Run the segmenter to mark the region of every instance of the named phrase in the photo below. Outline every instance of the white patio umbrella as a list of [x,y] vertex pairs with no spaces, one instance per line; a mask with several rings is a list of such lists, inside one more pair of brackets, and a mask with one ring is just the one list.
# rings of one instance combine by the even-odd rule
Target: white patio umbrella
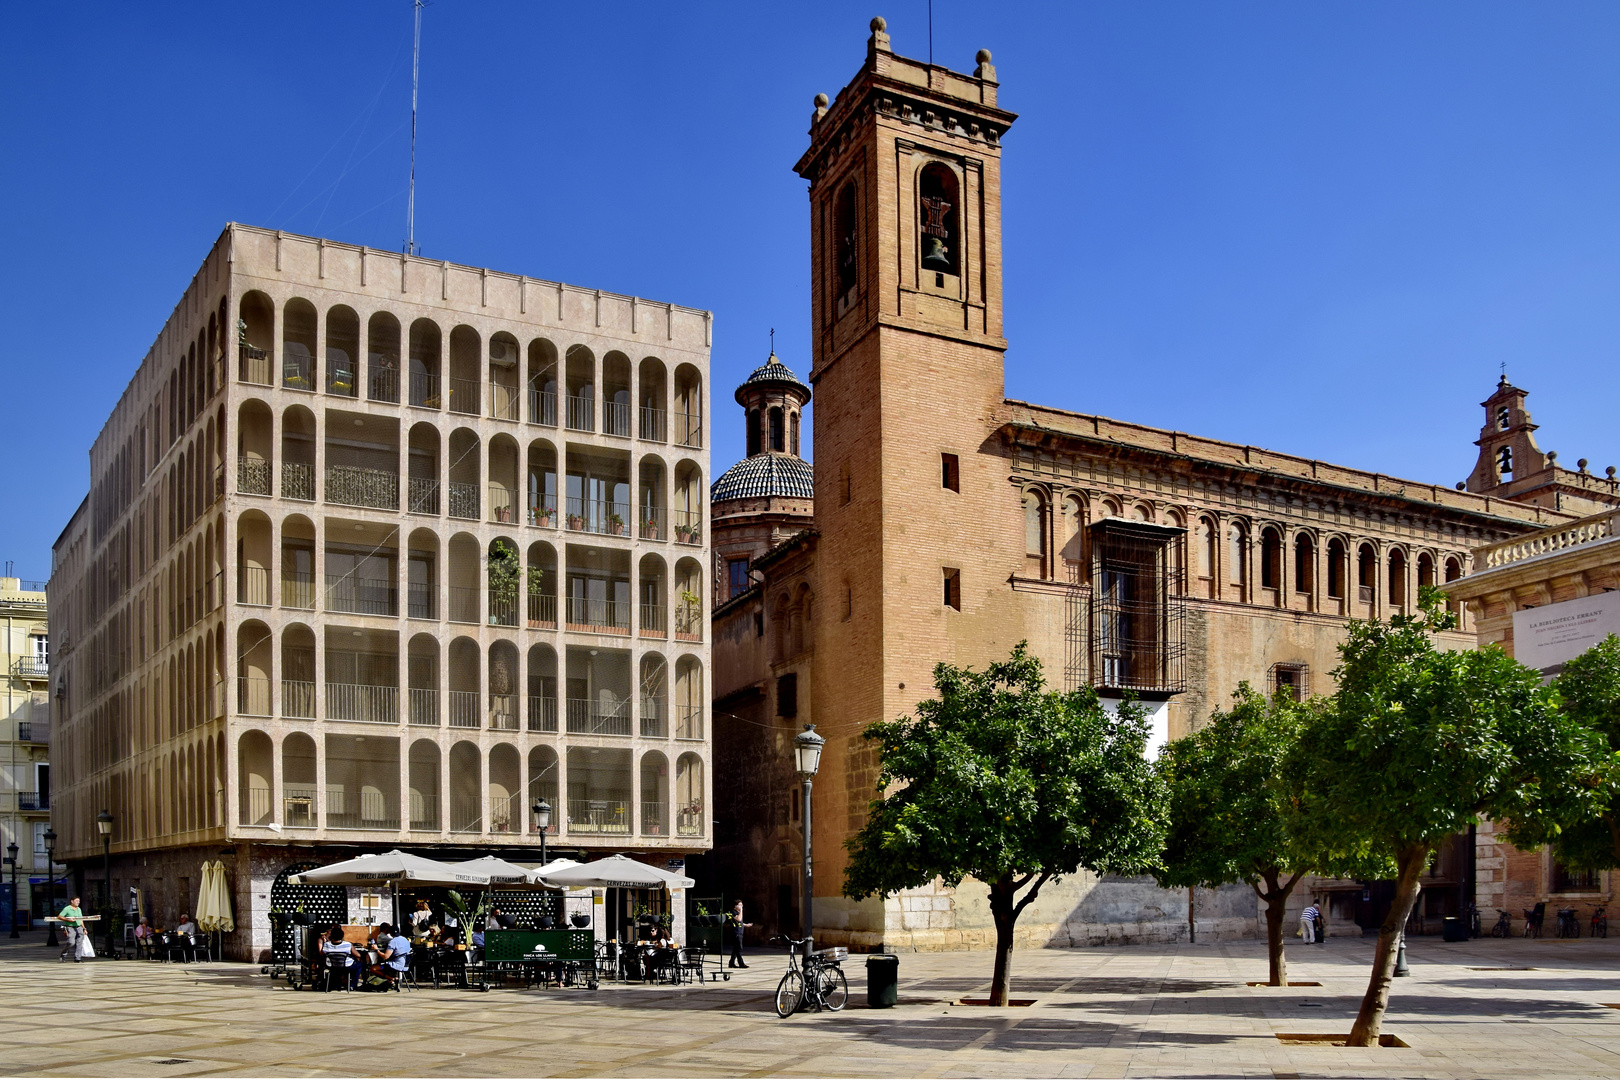
[[546,884],[559,888],[662,888],[670,891],[695,887],[693,879],[661,869],[621,855],[613,856],[543,874]]
[[390,883],[403,883],[419,885],[466,886],[489,886],[491,876],[487,871],[465,868],[464,864],[448,864],[397,850],[385,853],[368,855],[291,875],[287,880],[292,884],[376,885]]
[[492,856],[446,865],[488,875],[490,887],[511,890],[520,890],[540,888],[551,888],[539,880],[539,872]]
[[212,932],[216,929],[215,922],[213,879],[218,863],[206,860],[201,867],[201,876],[195,914],[197,926],[205,932]]
[[231,896],[230,884],[222,861],[216,861],[213,879],[214,898],[213,905],[213,913],[216,923],[216,930],[222,932],[232,932],[235,928]]

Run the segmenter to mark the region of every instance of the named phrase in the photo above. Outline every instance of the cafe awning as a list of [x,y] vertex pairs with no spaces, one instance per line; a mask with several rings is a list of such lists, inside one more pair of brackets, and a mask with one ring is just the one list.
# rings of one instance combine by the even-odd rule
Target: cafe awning
[[491,856],[447,865],[453,868],[488,875],[490,887],[496,889],[529,889],[551,888],[540,880],[540,872]]
[[673,891],[692,888],[695,884],[694,880],[621,855],[613,855],[605,858],[564,868],[542,875],[546,883],[557,888],[633,888],[638,889],[661,888]]
[[368,855],[291,875],[287,880],[291,884],[377,885],[393,883],[404,885],[488,886],[492,877],[486,870],[467,869],[465,864],[447,864],[395,849],[386,853]]

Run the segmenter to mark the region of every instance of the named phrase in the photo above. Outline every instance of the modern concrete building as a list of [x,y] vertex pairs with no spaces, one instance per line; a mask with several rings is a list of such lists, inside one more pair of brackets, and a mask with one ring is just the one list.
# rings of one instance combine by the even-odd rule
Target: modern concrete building
[[540,839],[528,808],[542,796],[553,806],[553,847],[634,852],[662,863],[709,846],[711,791],[706,623],[709,313],[605,292],[232,224],[222,233],[90,450],[91,493],[57,542],[52,583],[57,776],[54,818],[64,858],[99,877],[98,813],[113,814],[114,892],[138,884],[161,920],[189,907],[202,860],[234,850],[239,956],[265,947],[269,886],[290,863],[389,848],[536,858]]
[[9,933],[12,905],[16,905],[25,924],[31,915],[36,920],[47,914],[50,873],[46,836],[49,826],[51,783],[48,685],[50,664],[45,582],[21,580],[8,575],[0,578],[0,616],[6,621],[0,651],[4,682],[4,727],[0,729],[0,759],[3,767],[3,800],[0,804],[0,849],[16,843],[15,896],[11,895],[13,876],[9,865],[0,876],[0,889],[7,900],[0,907],[0,932]]
[[[745,463],[723,511],[716,486],[717,567],[715,723],[724,776],[709,890],[740,894],[765,924],[796,927],[801,832],[790,739],[809,720],[828,739],[814,787],[817,938],[867,948],[947,948],[989,943],[993,934],[983,888],[928,886],[901,896],[852,902],[840,896],[847,839],[864,821],[878,775],[866,725],[909,712],[930,690],[937,661],[981,667],[1026,640],[1055,685],[1094,687],[1107,702],[1132,694],[1151,706],[1159,740],[1192,731],[1243,682],[1302,696],[1328,689],[1347,621],[1414,611],[1420,586],[1459,580],[1471,567],[1471,551],[1573,517],[1557,498],[1614,496],[1614,482],[1558,472],[1521,490],[1458,490],[1170,430],[1005,398],[1000,167],[1015,116],[999,105],[1000,82],[986,50],[970,75],[893,54],[882,20],[874,20],[864,63],[832,101],[818,94],[798,172],[808,183],[814,455],[813,515],[797,511],[806,494],[788,470]],[[1151,885],[1079,874],[1046,888],[1018,924],[1029,945],[1172,939],[1186,933],[1188,898]],[[1199,937],[1260,932],[1253,894],[1240,887],[1198,897]],[[1376,891],[1357,883],[1318,882],[1336,925],[1376,924]],[[1458,888],[1425,890],[1433,916],[1458,903]],[[755,439],[758,405],[747,383],[738,393]],[[1448,636],[1457,648],[1473,642],[1471,627]],[[780,400],[784,410],[802,407],[807,391]]]

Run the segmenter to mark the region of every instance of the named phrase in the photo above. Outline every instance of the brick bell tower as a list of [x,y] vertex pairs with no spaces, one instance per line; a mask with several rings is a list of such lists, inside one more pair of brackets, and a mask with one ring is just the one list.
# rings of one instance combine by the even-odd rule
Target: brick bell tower
[[[963,551],[1003,546],[977,531],[984,507],[1008,489],[1001,460],[981,453],[1004,398],[1000,194],[1001,140],[1016,116],[997,107],[998,82],[989,51],[981,50],[971,76],[893,54],[883,18],[873,18],[864,65],[832,102],[817,94],[807,150],[794,169],[809,182],[813,343],[815,518],[819,533],[814,628],[814,714],[827,744],[814,789],[817,923],[850,931],[852,942],[883,929],[881,903],[840,901],[845,837],[858,827],[875,789],[875,761],[859,733],[868,723],[909,711],[932,685],[931,668],[937,660],[982,663],[976,646],[956,643],[988,639],[964,618],[961,598],[951,610],[950,569],[964,567]],[[956,588],[988,590],[990,583],[959,572]],[[1013,640],[985,643],[1004,656]]]

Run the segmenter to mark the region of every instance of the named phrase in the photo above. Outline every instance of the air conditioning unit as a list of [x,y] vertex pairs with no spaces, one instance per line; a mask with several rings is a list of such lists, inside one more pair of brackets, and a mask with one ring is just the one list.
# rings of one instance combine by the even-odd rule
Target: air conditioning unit
[[507,368],[516,367],[518,361],[516,344],[511,342],[492,342],[490,361],[493,366]]

